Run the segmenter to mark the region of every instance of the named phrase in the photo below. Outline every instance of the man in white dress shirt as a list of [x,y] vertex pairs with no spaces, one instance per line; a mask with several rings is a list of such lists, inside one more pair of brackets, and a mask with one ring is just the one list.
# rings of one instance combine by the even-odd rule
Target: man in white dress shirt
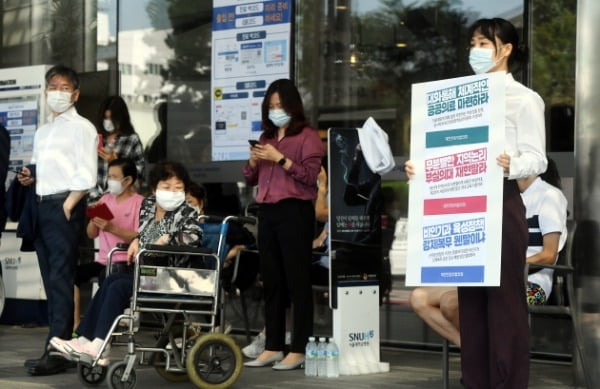
[[49,339],[55,336],[62,338],[70,338],[73,326],[73,294],[74,276],[77,263],[77,250],[83,228],[85,213],[85,203],[83,199],[87,191],[95,185],[97,170],[97,133],[94,126],[86,119],[79,115],[73,105],[79,98],[79,79],[74,70],[61,65],[52,67],[46,74],[46,101],[52,113],[47,124],[39,127],[35,134],[32,163],[35,167],[35,174],[25,166],[17,177],[23,185],[36,184],[37,216],[35,246],[48,303],[49,332],[44,349],[44,353],[40,359],[26,360],[25,365],[30,375],[48,375],[62,372],[70,365],[62,358],[48,354],[47,347]]

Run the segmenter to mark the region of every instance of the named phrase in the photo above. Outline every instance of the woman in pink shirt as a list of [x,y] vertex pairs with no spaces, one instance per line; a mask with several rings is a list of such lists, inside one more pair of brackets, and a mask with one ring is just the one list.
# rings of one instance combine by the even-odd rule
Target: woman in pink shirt
[[[93,277],[98,277],[100,285],[104,279],[106,274],[105,270],[108,254],[118,243],[128,243],[137,236],[140,208],[144,197],[137,193],[134,185],[137,179],[137,169],[133,160],[126,158],[113,160],[108,166],[108,192],[102,196],[96,205],[105,204],[112,213],[113,218],[109,220],[98,217],[91,218],[87,226],[87,236],[92,239],[99,238],[99,251],[96,261],[78,266],[75,281],[74,329],[78,326],[80,320],[79,285],[88,281]],[[133,268],[127,264],[127,252],[116,252],[112,258],[111,272],[127,272]]]
[[[262,132],[258,144],[251,147],[249,160],[243,171],[246,182],[250,185],[258,185],[256,200],[260,205],[258,239],[260,258],[260,268],[264,287],[266,338],[265,349],[254,361],[248,362],[244,366],[253,367],[268,366],[275,362],[279,362],[272,368],[276,370],[289,370],[299,368],[304,360],[304,352],[308,337],[312,334],[313,316],[310,275],[315,216],[313,202],[317,195],[317,180],[324,150],[319,135],[307,123],[300,94],[294,84],[289,79],[281,79],[273,82],[267,90],[262,105]],[[290,353],[283,359],[283,351],[285,344],[285,309],[290,299],[293,305],[293,329]]]

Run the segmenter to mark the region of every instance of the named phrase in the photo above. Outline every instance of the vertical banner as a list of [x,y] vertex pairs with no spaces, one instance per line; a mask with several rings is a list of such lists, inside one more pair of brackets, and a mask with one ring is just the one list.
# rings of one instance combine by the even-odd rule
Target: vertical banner
[[248,159],[249,154],[248,139],[257,139],[261,131],[261,104],[267,88],[271,82],[281,78],[290,78],[291,23],[293,12],[293,0],[264,1],[256,0],[213,0],[213,13],[211,103],[212,161]]
[[382,259],[381,241],[382,237],[381,218],[382,206],[381,177],[370,169],[365,160],[359,138],[357,129],[331,128],[328,133],[329,212],[330,216],[329,230],[330,246],[330,305],[333,310],[333,335],[340,352],[339,369],[341,375],[376,373],[389,371],[389,364],[380,363],[379,287]]
[[503,153],[505,130],[505,73],[494,73],[416,84],[412,86],[411,139],[411,157],[416,173],[410,183],[409,202],[408,258],[406,280],[406,286],[432,285],[447,286],[498,286],[500,282],[500,266],[503,189],[503,172],[495,158]]
[[328,137],[328,151],[329,197],[330,215],[329,232],[331,253],[330,280],[330,298],[332,309],[337,307],[336,287],[349,284],[366,283],[377,284],[381,267],[382,256],[381,245],[381,212],[382,208],[381,177],[377,174],[372,172],[366,163],[360,145],[357,129],[347,129],[331,128]]

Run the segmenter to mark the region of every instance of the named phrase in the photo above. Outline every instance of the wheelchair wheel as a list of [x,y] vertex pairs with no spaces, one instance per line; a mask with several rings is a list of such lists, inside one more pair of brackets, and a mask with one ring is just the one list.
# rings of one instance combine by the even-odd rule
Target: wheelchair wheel
[[108,378],[107,382],[110,389],[132,389],[135,387],[137,379],[135,369],[132,369],[128,378],[126,381],[121,381],[125,371],[127,364],[125,361],[121,361],[112,365],[109,369],[107,374]]
[[[167,381],[172,382],[187,382],[189,379],[187,372],[174,372],[166,370],[166,359],[164,354],[159,352],[155,352],[152,357],[151,363],[154,367],[156,372]],[[179,328],[173,331],[173,338],[179,353],[186,353],[193,343],[192,342],[196,334],[195,330],[189,329],[187,331],[187,344],[184,348],[182,344],[183,336],[182,337],[183,329]],[[157,342],[156,347],[164,349],[168,347],[172,349],[172,345],[169,345],[169,338],[166,335]],[[175,356],[174,350],[170,351],[172,361]],[[184,360],[184,368],[185,366],[185,358]],[[174,362],[170,362],[172,366]]]
[[226,335],[214,333],[202,336],[198,339],[187,355],[186,360],[187,371],[191,381],[198,387],[203,388],[215,389],[228,388],[236,382],[242,370],[242,355],[240,350],[232,338]]
[[82,363],[78,363],[77,368],[78,377],[80,382],[85,386],[89,387],[93,387],[101,385],[106,377],[108,369],[107,367],[96,365],[95,367],[91,367],[90,365]]

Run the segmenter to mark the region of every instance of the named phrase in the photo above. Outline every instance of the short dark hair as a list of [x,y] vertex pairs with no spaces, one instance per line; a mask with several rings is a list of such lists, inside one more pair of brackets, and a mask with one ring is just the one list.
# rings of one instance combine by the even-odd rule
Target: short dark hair
[[148,181],[151,189],[155,190],[159,182],[167,180],[170,178],[175,177],[179,179],[183,182],[184,186],[184,190],[187,192],[189,186],[191,181],[188,173],[184,166],[180,162],[166,161],[161,161],[156,164],[150,172]]
[[55,76],[59,76],[67,78],[71,83],[74,90],[79,89],[80,84],[78,75],[74,70],[70,68],[63,65],[57,65],[50,68],[45,75],[46,87]]
[[128,135],[135,133],[134,127],[133,127],[127,105],[121,96],[110,96],[103,101],[99,110],[99,127],[103,133],[106,133],[103,126],[104,114],[108,109],[111,113],[111,120],[119,134]]
[[206,192],[205,188],[201,185],[195,182],[191,181],[188,188],[187,189],[187,193],[198,200],[199,200],[203,201],[205,206],[206,206]]
[[108,165],[109,168],[115,166],[120,167],[123,173],[124,177],[132,177],[132,185],[136,181],[138,177],[138,173],[137,168],[134,162],[131,158],[118,158],[118,159],[111,161]]
[[296,135],[302,131],[302,129],[308,125],[300,93],[292,81],[288,79],[279,79],[270,83],[262,103],[262,126],[265,137],[272,138],[277,135],[278,127],[273,124],[269,118],[269,110],[270,98],[274,93],[278,93],[282,107],[291,117],[291,121],[286,131],[286,136]]
[[470,41],[475,32],[479,32],[493,43],[496,48],[496,36],[503,44],[512,44],[512,51],[508,59],[508,63],[509,69],[515,70],[520,64],[523,65],[527,62],[527,50],[525,46],[520,40],[517,30],[511,22],[501,18],[495,18],[487,19],[483,18],[474,22],[469,29],[468,34],[468,38]]
[[550,184],[557,188],[562,190],[561,179],[556,162],[552,158],[547,158],[547,168],[544,173],[540,174],[540,178]]

